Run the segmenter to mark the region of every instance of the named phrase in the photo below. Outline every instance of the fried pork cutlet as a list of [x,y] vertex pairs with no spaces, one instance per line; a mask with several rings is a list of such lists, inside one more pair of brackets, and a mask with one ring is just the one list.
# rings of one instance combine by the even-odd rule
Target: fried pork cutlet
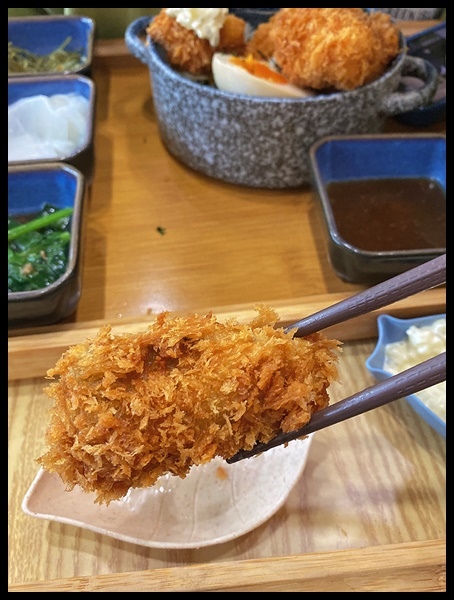
[[271,308],[260,306],[256,317],[246,326],[233,319],[221,324],[214,315],[179,317],[163,312],[143,333],[114,335],[109,326],[102,328],[94,338],[69,348],[46,374],[53,381],[44,390],[54,402],[45,439],[47,450],[37,461],[47,471],[58,473],[68,490],[80,486],[85,492],[96,492],[96,502],[102,504],[121,498],[132,488],[152,486],[160,476],[168,473],[184,478],[192,466],[206,463],[217,456],[228,459],[242,449],[250,449],[258,442],[267,442],[281,431],[288,432],[304,426],[314,413],[329,404],[328,385],[338,377],[337,366],[340,343],[319,333],[300,339],[275,326],[279,316]]
[[259,60],[272,60],[275,48],[272,31],[274,14],[267,22],[260,23],[254,31],[247,43],[245,54]]
[[208,40],[199,38],[194,31],[179,24],[175,18],[166,13],[164,8],[152,19],[147,29],[147,33],[154,42],[159,44],[165,49],[170,65],[179,70],[196,75],[210,76],[212,56],[216,52],[223,52],[241,55],[245,49],[245,30],[246,24],[244,20],[232,14],[228,14],[220,31],[219,44],[213,48]]
[[259,26],[249,42],[247,50],[255,56],[261,55],[273,59],[289,82],[301,88],[308,87],[317,90],[329,90],[348,91],[370,82],[382,75],[399,51],[399,30],[388,15],[380,12],[369,14],[359,8],[281,8],[264,26]]

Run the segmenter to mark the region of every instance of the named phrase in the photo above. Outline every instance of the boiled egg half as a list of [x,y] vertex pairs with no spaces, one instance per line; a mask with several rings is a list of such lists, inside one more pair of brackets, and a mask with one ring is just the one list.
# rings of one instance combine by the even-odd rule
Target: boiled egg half
[[314,92],[300,88],[289,83],[287,79],[282,75],[267,62],[255,59],[250,56],[246,57],[240,57],[225,53],[215,52],[212,59],[212,71],[214,82],[217,88],[223,91],[256,96],[277,97],[304,97],[314,95]]

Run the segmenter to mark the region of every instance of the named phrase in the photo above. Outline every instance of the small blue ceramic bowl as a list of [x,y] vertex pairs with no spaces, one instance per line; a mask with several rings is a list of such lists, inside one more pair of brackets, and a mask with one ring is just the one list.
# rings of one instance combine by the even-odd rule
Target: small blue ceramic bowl
[[[384,381],[393,375],[384,369],[385,348],[387,344],[405,340],[407,330],[413,325],[419,327],[430,325],[438,319],[446,318],[446,314],[441,314],[409,319],[401,319],[393,317],[389,315],[384,314],[379,316],[377,320],[378,328],[378,340],[375,349],[366,361],[366,366],[369,371],[378,381]],[[407,401],[418,414],[436,431],[446,439],[446,422],[426,406],[417,395],[411,395],[406,398]]]
[[[94,169],[94,137],[95,115],[95,83],[87,76],[72,74],[74,75],[46,76],[41,76],[21,78],[8,78],[8,106],[22,99],[40,95],[51,96],[59,94],[78,94],[90,101],[86,123],[86,135],[83,136],[85,141],[73,153],[59,157],[62,161],[74,166],[83,173],[88,183],[92,181]],[[25,159],[17,160],[8,160],[8,165],[27,164],[44,164],[48,162],[55,162],[55,158],[50,159],[44,158],[30,158],[30,160]]]
[[72,73],[89,75],[91,70],[95,27],[94,21],[87,17],[67,15],[57,15],[55,16],[37,16],[8,18],[8,42],[16,47],[40,56],[47,56],[65,44],[64,49],[69,52],[76,52],[80,54],[81,59],[67,68],[61,67],[55,70],[42,71],[38,73],[34,72],[25,72],[8,69],[8,77],[21,77],[33,75],[60,75]]
[[351,283],[376,284],[446,253],[446,137],[440,134],[422,134],[408,135],[378,134],[351,136],[328,136],[315,143],[309,151],[313,186],[320,204],[327,234],[327,247],[331,266],[340,278]]
[[39,213],[47,203],[59,209],[70,207],[74,208],[70,223],[70,242],[67,266],[63,275],[45,288],[29,291],[8,292],[8,328],[14,328],[53,324],[71,315],[77,306],[81,291],[81,266],[83,211],[86,186],[83,174],[72,166],[62,163],[50,163],[43,165],[8,166],[8,216],[16,218]]

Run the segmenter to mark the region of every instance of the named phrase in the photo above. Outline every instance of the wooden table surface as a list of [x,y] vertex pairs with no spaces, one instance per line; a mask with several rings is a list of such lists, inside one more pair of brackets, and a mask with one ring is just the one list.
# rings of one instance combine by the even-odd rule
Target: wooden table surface
[[[362,288],[342,282],[329,267],[323,229],[310,186],[285,191],[249,189],[219,182],[193,172],[170,156],[161,143],[153,109],[148,69],[128,53],[122,40],[97,43],[92,76],[96,84],[95,177],[88,191],[82,294],[76,314],[55,327],[9,331],[9,591],[169,591],[173,590],[376,591],[440,591],[444,589],[445,515],[445,441],[430,429],[402,400],[315,435],[306,469],[284,507],[258,529],[232,542],[200,550],[168,550],[145,548],[71,526],[29,517],[21,511],[21,502],[37,470],[34,458],[42,452],[48,402],[43,393],[43,375],[67,345],[82,340],[105,321],[132,331],[140,328],[160,310],[184,312],[212,310],[222,317],[234,315],[246,321],[258,301],[277,307],[285,323],[332,303]],[[341,365],[341,382],[332,389],[333,402],[373,383],[363,364],[375,345],[376,314],[332,331],[345,342]],[[436,289],[397,304],[392,310],[399,316],[445,311],[445,290]],[[419,132],[390,118],[385,131]],[[419,131],[445,133],[445,122]],[[413,33],[416,24],[403,24],[404,33]],[[416,27],[425,28],[434,22],[423,22]]]
[[[325,299],[328,303],[339,294],[350,294],[362,287],[341,281],[329,265],[324,229],[315,195],[309,185],[285,190],[254,189],[227,184],[196,173],[174,159],[162,145],[152,102],[149,69],[126,50],[123,40],[103,42],[94,59],[93,77],[96,85],[95,170],[93,183],[88,189],[84,240],[82,293],[76,313],[66,321],[82,323],[95,320],[119,320],[143,318],[162,310],[190,311],[230,306],[249,307],[259,301],[277,306],[300,300]],[[386,124],[386,132],[446,132],[445,122],[421,130],[403,125],[391,117]]]

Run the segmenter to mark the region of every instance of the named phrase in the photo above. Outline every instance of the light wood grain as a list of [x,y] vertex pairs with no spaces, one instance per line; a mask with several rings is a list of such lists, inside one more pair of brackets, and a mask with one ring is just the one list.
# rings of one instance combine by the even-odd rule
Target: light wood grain
[[[9,584],[84,577],[197,565],[277,558],[327,552],[443,539],[446,535],[446,442],[423,422],[403,399],[315,434],[305,470],[283,507],[265,523],[248,534],[226,543],[197,550],[171,550],[140,547],[72,526],[29,517],[21,511],[21,502],[38,469],[34,459],[44,451],[44,437],[51,403],[43,391],[46,381],[41,378],[10,381],[8,397],[8,508]],[[363,364],[375,345],[370,340],[345,343],[340,363],[340,383],[332,385],[331,395],[334,402],[374,383]],[[381,578],[377,578],[376,585],[379,590]],[[408,551],[409,565],[413,554]],[[37,347],[36,354],[44,352]]]
[[339,592],[373,591],[378,592],[446,592],[446,540],[431,541],[294,556],[224,563],[136,572],[11,585],[7,591],[14,592],[122,592],[192,592],[196,591],[227,592],[241,591],[246,592],[272,591]]

